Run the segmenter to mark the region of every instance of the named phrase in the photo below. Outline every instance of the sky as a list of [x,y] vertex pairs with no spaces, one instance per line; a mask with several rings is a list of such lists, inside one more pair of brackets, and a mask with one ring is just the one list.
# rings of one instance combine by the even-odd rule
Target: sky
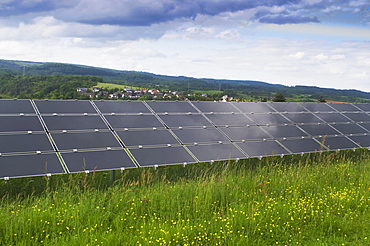
[[143,71],[158,74],[202,78],[254,80],[291,86],[302,85],[341,89],[355,89],[370,92],[370,0],[198,0],[0,0],[0,59],[69,63],[123,70]]

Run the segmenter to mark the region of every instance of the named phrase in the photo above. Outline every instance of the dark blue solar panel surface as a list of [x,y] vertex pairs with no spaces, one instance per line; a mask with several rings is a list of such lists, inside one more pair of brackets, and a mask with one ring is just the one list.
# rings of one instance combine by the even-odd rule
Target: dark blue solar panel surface
[[68,114],[72,114],[97,113],[89,101],[79,101],[71,100],[65,101],[61,100],[51,101],[39,100],[35,100],[35,103],[38,109],[41,114],[51,114],[55,113]]
[[190,112],[195,113],[198,111],[187,102],[181,101],[177,102],[172,101],[168,102],[164,101],[156,101],[154,102],[147,102],[148,105],[157,113],[166,113],[164,112],[171,113],[186,113]]
[[43,116],[43,120],[44,120],[50,132],[51,131],[74,130],[83,130],[104,129],[108,129],[108,128],[100,116],[94,115],[89,115],[87,116]]
[[308,111],[299,104],[295,103],[279,102],[275,102],[270,104],[269,105],[277,111],[280,112],[306,112]]
[[129,146],[136,146],[143,145],[141,146],[150,145],[156,145],[179,144],[179,143],[171,133],[166,129],[159,129],[155,130],[150,130],[140,131],[136,130],[130,131],[117,131],[118,136],[119,136],[127,148],[128,145]]
[[358,146],[347,138],[343,136],[338,136],[336,137],[328,137],[318,138],[317,140],[321,143],[322,143],[326,146],[331,150],[345,149],[358,148],[360,147]]
[[342,114],[338,113],[315,113],[315,115],[322,119],[324,121],[328,123],[337,122],[351,122],[351,120],[343,116]]
[[364,148],[369,148],[370,146],[370,136],[368,135],[364,135],[362,136],[350,136],[349,138],[356,143]]
[[240,158],[246,158],[246,156],[241,152],[232,144],[208,144],[204,145],[194,145],[188,146],[188,148],[197,158],[200,162],[210,161],[227,160],[235,159]]
[[210,119],[215,126],[243,126],[256,124],[244,115],[242,114],[206,114],[206,117]]
[[357,108],[350,104],[340,103],[329,103],[328,105],[332,107],[338,111],[342,112],[343,111],[360,111]]
[[281,143],[286,147],[293,153],[299,153],[316,152],[326,150],[323,146],[316,141],[312,139],[308,138],[304,139],[292,139],[282,140]]
[[130,151],[137,161],[140,166],[147,166],[162,165],[175,164],[192,163],[196,162],[194,158],[186,151],[184,147],[180,146],[175,147],[170,147],[148,148],[144,148],[130,149]]
[[260,113],[275,112],[272,108],[268,106],[271,103],[266,103],[248,102],[243,102],[239,103],[232,103],[233,105],[241,111],[245,113]]
[[172,130],[175,135],[185,144],[200,143],[209,143],[223,141],[229,141],[226,137],[215,128],[209,127],[211,128],[200,128],[174,129]]
[[321,120],[313,114],[311,113],[290,113],[288,114],[284,114],[285,118],[286,117],[293,122],[298,124],[303,123],[307,124],[309,123],[313,123],[324,122]]
[[30,155],[20,155],[0,156],[0,178],[9,177],[15,177],[36,176],[49,174],[61,174],[65,172],[56,155],[57,154],[34,154]]
[[269,156],[274,155],[288,154],[290,153],[286,150],[274,140],[269,140],[265,141],[253,141],[242,143],[237,143],[238,146],[251,157]]
[[285,138],[298,137],[307,136],[306,134],[297,127],[293,125],[290,125],[286,126],[270,126],[260,127],[264,130],[270,134],[275,138]]
[[356,107],[366,112],[370,112],[370,104],[364,103],[360,104],[354,104]]
[[109,151],[97,151],[77,152],[61,153],[62,156],[70,172],[79,172],[99,170],[108,170],[124,168],[135,168],[136,166],[131,160],[127,154],[124,150],[111,150]]
[[227,113],[236,112],[237,110],[232,104],[225,102],[192,102],[194,106],[196,106],[200,111],[204,113],[217,112],[223,112]]
[[270,136],[259,127],[257,126],[251,126],[249,127],[238,127],[220,128],[232,141],[253,140],[260,140],[272,138],[271,136]]
[[114,129],[135,128],[151,128],[155,127],[160,128],[164,128],[163,124],[153,115],[107,115],[103,117],[105,117],[109,123]]
[[18,132],[37,131],[43,131],[43,128],[37,116],[0,116],[0,132]]
[[368,131],[356,124],[336,124],[331,126],[333,126],[333,127],[343,134],[354,134],[369,133],[369,131]]
[[18,114],[22,113],[27,114],[35,114],[35,112],[30,102],[30,100],[22,100],[16,99],[18,100],[0,100],[0,114]]
[[259,125],[264,125],[271,124],[269,125],[278,124],[287,124],[292,123],[279,114],[248,114],[247,116],[257,123]]
[[164,121],[167,126],[171,128],[176,127],[174,128],[181,127],[197,127],[208,126],[212,126],[212,124],[206,119],[201,115],[197,115],[194,114],[190,115],[160,115],[160,118]]
[[[48,151],[53,151],[53,148],[49,140],[45,134],[41,133],[42,134],[19,134],[15,135],[5,134],[0,135],[0,153],[5,154],[3,153],[21,152],[25,152]],[[1,163],[1,158],[0,161]]]
[[139,101],[94,101],[95,105],[97,106],[101,113],[105,114],[108,113],[127,113],[131,114],[146,113],[150,113],[150,110],[145,106],[143,102]]
[[312,112],[330,112],[335,111],[334,109],[323,103],[301,103],[301,105],[305,107],[307,109]]
[[344,115],[352,120],[352,121],[357,122],[370,122],[370,116],[368,114],[362,113],[343,113],[343,115]]
[[321,136],[330,135],[334,135],[339,134],[338,132],[329,125],[325,124],[319,124],[321,125],[316,124],[314,125],[300,125],[300,127],[310,135],[314,136],[318,136],[323,135]]

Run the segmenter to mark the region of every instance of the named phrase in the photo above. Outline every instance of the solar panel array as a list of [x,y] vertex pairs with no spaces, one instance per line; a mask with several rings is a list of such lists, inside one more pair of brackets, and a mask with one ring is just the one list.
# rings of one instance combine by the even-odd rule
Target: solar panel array
[[370,104],[326,103],[278,103],[242,102],[238,103],[224,102],[156,101],[116,101],[8,100],[2,99],[0,103],[0,178],[32,176],[120,169],[166,165],[241,159],[245,158],[305,153],[332,150],[366,148],[370,148]]

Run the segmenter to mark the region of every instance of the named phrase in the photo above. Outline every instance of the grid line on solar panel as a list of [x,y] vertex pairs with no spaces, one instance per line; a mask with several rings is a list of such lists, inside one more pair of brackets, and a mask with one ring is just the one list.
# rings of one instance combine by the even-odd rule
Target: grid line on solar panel
[[186,146],[200,162],[215,161],[228,160],[243,159],[249,157],[246,155],[238,148],[231,143],[223,143],[221,144],[210,144],[192,145],[188,145]]
[[160,114],[164,113],[173,114],[178,114],[195,113],[199,113],[192,105],[192,104],[186,101],[145,101],[145,102],[149,107],[152,111],[154,113]]
[[48,153],[46,154],[32,154],[10,155],[6,155],[0,156],[1,165],[0,166],[0,178],[11,177],[22,177],[39,176],[51,174],[62,174],[67,173],[60,161],[58,157],[55,153]]
[[325,122],[330,123],[347,122],[352,122],[352,120],[351,120],[340,113],[324,113],[318,112],[320,113],[314,113],[316,116]]
[[352,121],[357,122],[370,122],[370,117],[367,113],[363,112],[357,112],[353,113],[341,113],[345,116],[351,119]]
[[342,134],[360,134],[369,133],[369,131],[362,127],[354,123],[349,123],[351,124],[339,124],[331,125],[331,126]]
[[93,103],[102,114],[151,114],[151,112],[145,104],[141,101],[125,101],[121,100],[115,101],[106,101],[102,100],[104,101],[93,101]]
[[139,165],[141,167],[148,166],[181,164],[194,163],[198,162],[187,150],[184,146],[171,146],[173,147],[169,147],[135,148],[130,148],[129,150]]
[[185,128],[190,127],[188,128],[195,127],[213,127],[213,126],[210,121],[200,114],[192,114],[190,115],[158,115],[168,128]]
[[353,141],[360,146],[364,148],[369,148],[370,146],[370,136],[366,135],[366,136],[364,135],[362,136],[350,136],[349,138]]
[[260,126],[261,130],[262,129],[269,134],[274,138],[277,139],[294,138],[298,138],[307,137],[308,135],[304,133],[301,129],[296,126],[292,125],[284,125],[282,126]]
[[221,127],[219,128],[230,140],[234,142],[240,141],[259,140],[270,139],[274,138],[272,136],[268,134],[258,126],[247,126],[243,127]]
[[30,100],[22,99],[0,99],[0,115],[12,115],[29,114],[33,115],[36,114],[36,113],[32,105]]
[[320,136],[333,135],[337,135],[340,133],[334,129],[331,125],[325,123],[319,124],[310,124],[300,125],[299,127],[306,132],[311,136],[315,136],[313,137]]
[[82,101],[76,100],[34,100],[34,102],[40,114],[44,115],[47,114],[77,114],[81,115],[86,114],[97,114],[97,112],[90,102],[91,101],[85,100],[80,100]]
[[67,152],[62,152],[60,153],[68,170],[69,173],[95,171],[110,170],[119,169],[136,168],[137,166],[130,156],[127,153],[124,149],[111,149],[113,150],[97,151],[89,151]]
[[307,124],[323,122],[322,120],[317,117],[313,114],[309,112],[307,112],[302,113],[292,113],[284,114],[284,116],[294,123],[297,124]]
[[169,130],[165,129],[158,129],[154,130],[136,130],[116,131],[116,133],[119,137],[126,147],[137,147],[142,148],[140,147],[167,146],[171,146],[180,145],[180,144],[175,137]]
[[45,133],[37,133],[33,134],[0,134],[0,154],[15,153],[38,153],[53,152],[55,151],[48,137]]

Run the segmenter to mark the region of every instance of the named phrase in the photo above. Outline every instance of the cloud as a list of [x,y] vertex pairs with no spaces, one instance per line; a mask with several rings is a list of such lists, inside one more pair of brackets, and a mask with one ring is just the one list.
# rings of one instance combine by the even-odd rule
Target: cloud
[[292,24],[311,23],[318,23],[320,22],[318,18],[319,17],[305,17],[290,15],[278,15],[274,16],[266,16],[259,19],[259,22],[263,23],[276,24],[282,25],[283,24]]

